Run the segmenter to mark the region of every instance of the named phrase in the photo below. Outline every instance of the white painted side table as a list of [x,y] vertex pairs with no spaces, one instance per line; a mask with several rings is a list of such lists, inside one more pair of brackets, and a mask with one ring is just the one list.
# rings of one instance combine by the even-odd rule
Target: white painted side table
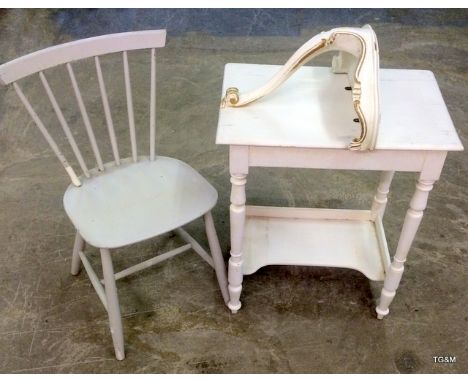
[[[407,255],[423,215],[429,193],[441,173],[447,152],[463,150],[433,74],[429,71],[380,69],[381,118],[375,151],[349,151],[348,144],[359,131],[359,124],[353,121],[355,117],[346,74],[333,74],[329,68],[313,67],[302,67],[292,77],[273,93],[244,108],[221,108],[216,143],[230,145],[229,165],[232,185],[230,210],[231,248],[228,272],[230,301],[228,305],[233,313],[239,311],[243,276],[251,274],[266,265],[301,265],[351,268],[360,271],[370,279],[385,281],[376,311],[379,319],[387,315],[402,276]],[[275,167],[382,171],[380,182],[370,209],[360,210],[267,207],[246,205],[245,189],[249,167]],[[382,221],[390,185],[395,171],[419,172],[419,178],[405,218],[395,255],[391,261],[388,250]],[[268,81],[281,67],[275,65],[227,64],[225,70],[222,96],[233,85],[247,91],[255,89]]]

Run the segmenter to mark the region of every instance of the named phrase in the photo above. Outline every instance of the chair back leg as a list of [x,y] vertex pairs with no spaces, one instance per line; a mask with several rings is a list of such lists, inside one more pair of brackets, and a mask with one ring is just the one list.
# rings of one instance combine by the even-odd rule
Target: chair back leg
[[108,314],[109,320],[109,324],[115,351],[115,355],[118,360],[122,360],[125,358],[123,332],[120,309],[114,273],[111,255],[109,249],[100,248],[104,280]]
[[204,216],[205,227],[210,249],[211,254],[213,259],[213,263],[220,289],[225,303],[229,302],[229,296],[227,282],[226,269],[219,242],[213,220],[212,215],[210,210]]
[[80,268],[81,262],[79,253],[80,251],[84,251],[85,243],[84,239],[82,237],[78,231],[76,233],[73,250],[72,256],[71,269],[71,274],[74,275],[78,275]]

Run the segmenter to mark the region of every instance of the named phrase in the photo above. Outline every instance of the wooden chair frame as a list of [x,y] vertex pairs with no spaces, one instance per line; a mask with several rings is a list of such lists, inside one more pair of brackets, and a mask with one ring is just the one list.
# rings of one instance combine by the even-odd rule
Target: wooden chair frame
[[[156,134],[156,49],[165,46],[166,30],[143,31],[113,34],[84,39],[44,49],[13,60],[0,66],[0,85],[12,84],[21,101],[66,171],[75,187],[81,187],[84,181],[109,168],[130,162],[136,163],[143,158],[138,155],[135,126],[132,91],[127,51],[142,49],[150,49],[151,64],[150,85],[150,153],[146,158],[154,162],[157,158],[155,146]],[[211,255],[191,236],[180,226],[173,230],[186,244],[180,247],[131,267],[115,273],[109,248],[100,248],[103,273],[103,281],[97,276],[84,252],[86,242],[77,229],[72,255],[71,274],[78,275],[82,263],[97,294],[108,314],[116,358],[120,360],[125,358],[122,324],[116,284],[117,280],[149,267],[191,249],[203,258],[216,272],[218,282],[225,302],[229,300],[225,267],[211,212],[207,212],[203,214]],[[123,67],[131,147],[131,158],[123,159],[120,156],[106,89],[102,73],[99,55],[122,52]],[[94,57],[96,70],[102,103],[114,159],[114,163],[104,165],[80,89],[72,67],[72,61]],[[88,169],[76,142],[45,75],[45,70],[59,65],[66,66],[73,90],[92,149],[97,165],[96,169]],[[48,98],[80,166],[83,175],[79,176],[70,165],[56,143],[22,91],[17,81],[34,73],[38,73]]]

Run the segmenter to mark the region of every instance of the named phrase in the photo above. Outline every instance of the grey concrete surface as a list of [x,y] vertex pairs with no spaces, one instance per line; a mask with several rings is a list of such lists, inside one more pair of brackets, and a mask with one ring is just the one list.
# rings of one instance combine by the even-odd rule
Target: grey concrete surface
[[[242,311],[232,316],[223,305],[213,272],[193,251],[119,282],[127,356],[124,362],[115,361],[105,313],[84,272],[73,278],[69,272],[74,231],[62,208],[62,196],[69,180],[11,89],[0,89],[0,372],[46,372],[229,373],[236,372],[295,373],[326,372],[451,373],[468,372],[467,245],[467,154],[450,153],[441,178],[430,195],[428,208],[408,259],[406,271],[388,317],[378,322],[373,311],[382,284],[370,282],[356,270],[270,266],[245,279]],[[467,144],[467,90],[468,11],[345,10],[247,11],[88,11],[4,10],[0,12],[0,63],[38,49],[79,38],[110,32],[168,27],[168,43],[158,54],[157,129],[159,154],[180,158],[201,172],[218,190],[220,198],[213,214],[224,254],[227,260],[229,229],[228,204],[230,186],[227,165],[227,149],[214,144],[224,63],[237,62],[282,64],[297,47],[319,31],[338,25],[359,25],[369,21],[375,29],[381,46],[381,67],[433,70],[465,148]],[[377,173],[253,169],[248,179],[248,202],[257,204],[343,208],[368,208],[377,184]],[[384,223],[391,253],[395,250],[401,224],[415,185],[415,174],[396,174]],[[119,56],[102,60],[121,150],[129,153],[129,144],[121,65]],[[147,148],[149,55],[133,52],[130,57],[135,102],[139,144]],[[47,71],[50,82],[88,158],[92,155],[63,67]],[[74,65],[99,140],[108,143],[92,61]],[[179,245],[175,236],[166,236],[115,251],[116,270]],[[36,77],[20,83],[42,112],[41,116],[57,134],[60,128],[45,100],[45,93]],[[189,232],[206,245],[201,220],[188,225]],[[450,364],[434,363],[432,356],[454,355],[458,362]],[[111,161],[110,145],[102,145],[105,160]],[[99,267],[98,252],[90,249],[94,266]],[[328,64],[323,57],[316,64]]]

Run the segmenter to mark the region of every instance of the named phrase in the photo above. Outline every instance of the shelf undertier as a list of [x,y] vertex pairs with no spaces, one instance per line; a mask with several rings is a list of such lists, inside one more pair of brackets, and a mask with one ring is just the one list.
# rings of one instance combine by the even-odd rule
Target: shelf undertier
[[382,222],[379,217],[375,218],[369,210],[349,210],[294,208],[247,206],[243,248],[243,271],[245,275],[252,274],[260,268],[267,265],[298,265],[349,268],[359,271],[371,280],[380,281],[385,278],[385,270],[390,263],[389,255]]

